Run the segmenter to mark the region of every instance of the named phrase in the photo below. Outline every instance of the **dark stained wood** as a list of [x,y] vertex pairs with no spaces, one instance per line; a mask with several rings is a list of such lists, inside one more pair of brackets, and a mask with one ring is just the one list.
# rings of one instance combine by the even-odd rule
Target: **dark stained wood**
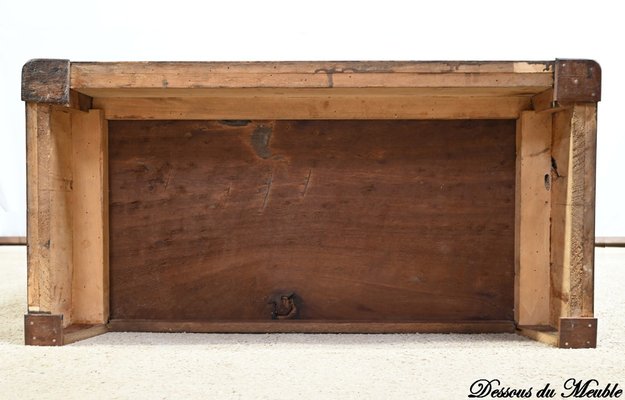
[[561,59],[556,61],[555,66],[554,89],[554,100],[560,104],[569,103],[582,103],[584,102],[595,103],[601,100],[601,68],[599,64],[592,60],[569,60]]
[[59,104],[66,105],[70,104],[70,61],[57,59],[34,59],[29,61],[23,66],[22,73],[22,100],[26,102]]
[[560,318],[559,341],[559,348],[596,348],[597,334],[597,318]]
[[109,121],[111,319],[269,321],[272,309],[269,300],[280,293],[296,292],[301,320],[355,321],[406,321],[513,320],[515,121],[321,121],[257,121],[241,126],[213,121]]
[[63,316],[56,314],[26,314],[24,317],[24,321],[25,345],[51,346],[59,346],[63,345]]
[[288,320],[277,323],[272,321],[239,322],[227,321],[196,321],[164,320],[111,320],[108,325],[109,331],[131,332],[184,332],[207,333],[385,333],[389,332],[402,333],[512,333],[516,331],[513,321],[453,321],[439,322],[435,321],[423,322],[418,321],[412,322],[399,321],[395,322],[363,321],[314,321]]

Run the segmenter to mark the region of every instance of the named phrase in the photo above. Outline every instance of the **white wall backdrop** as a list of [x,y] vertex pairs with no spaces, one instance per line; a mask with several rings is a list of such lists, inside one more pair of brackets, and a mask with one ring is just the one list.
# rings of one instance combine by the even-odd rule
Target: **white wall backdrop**
[[255,60],[550,60],[556,58],[595,58],[603,67],[603,98],[599,110],[597,202],[597,236],[625,236],[624,189],[625,156],[624,103],[621,96],[625,88],[625,56],[622,47],[625,30],[618,2],[561,1],[527,0],[520,2],[490,1],[322,1],[187,1],[40,1],[0,0],[0,236],[23,236],[26,232],[25,155],[24,106],[20,99],[21,66],[30,58],[65,58],[77,61],[175,60],[222,61]]

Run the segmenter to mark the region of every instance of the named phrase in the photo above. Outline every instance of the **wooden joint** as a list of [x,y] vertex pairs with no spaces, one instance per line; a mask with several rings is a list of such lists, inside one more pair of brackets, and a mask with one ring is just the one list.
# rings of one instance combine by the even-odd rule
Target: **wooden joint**
[[575,103],[598,103],[601,99],[601,68],[599,64],[592,60],[556,60],[554,75],[554,86],[532,97],[532,103],[535,111],[540,112],[544,111],[557,112]]
[[25,315],[24,320],[25,345],[50,346],[59,346],[63,344],[63,315],[59,314],[37,313],[30,313]]
[[87,111],[92,108],[93,99],[89,96],[79,92],[70,89],[70,95],[69,106],[72,108],[83,111]]
[[560,318],[560,322],[558,346],[561,348],[596,348],[597,340],[597,319],[588,317],[577,317],[575,318]]
[[39,346],[60,346],[93,337],[108,332],[106,324],[73,324],[63,328],[63,314],[39,313],[30,312],[24,316],[24,322],[25,344]]
[[27,62],[22,69],[22,87],[21,92],[23,101],[35,103],[44,103],[64,105],[70,105],[70,61],[59,59],[34,59]]

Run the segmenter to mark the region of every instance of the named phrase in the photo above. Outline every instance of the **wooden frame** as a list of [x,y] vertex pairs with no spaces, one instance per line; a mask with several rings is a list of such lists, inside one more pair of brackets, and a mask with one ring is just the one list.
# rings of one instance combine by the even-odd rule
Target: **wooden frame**
[[[25,318],[26,344],[59,345],[112,330],[226,332],[494,332],[511,331],[561,347],[595,347],[597,322],[593,317],[594,214],[596,131],[596,104],[600,99],[600,66],[591,60],[559,60],[547,62],[308,62],[246,63],[79,63],[46,59],[29,61],[23,68],[22,99],[26,102],[28,175],[28,313]],[[485,322],[469,321],[392,324],[290,322],[278,328],[270,323],[253,324],[109,320],[107,120],[169,119],[228,120],[257,119],[513,119],[517,121],[514,321]]]

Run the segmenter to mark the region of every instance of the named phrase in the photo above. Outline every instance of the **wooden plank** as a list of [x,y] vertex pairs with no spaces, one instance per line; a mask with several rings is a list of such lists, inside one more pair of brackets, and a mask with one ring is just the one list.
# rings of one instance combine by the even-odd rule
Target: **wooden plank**
[[551,222],[551,306],[550,324],[555,327],[559,326],[560,317],[568,315],[568,309],[570,278],[568,272],[570,268],[570,241],[566,239],[570,236],[571,222],[570,218],[571,214],[570,197],[568,180],[570,176],[569,171],[571,119],[572,109],[567,109],[553,115],[552,161]]
[[554,73],[554,61],[548,61],[318,61],[244,62],[166,62],[73,62],[72,66],[75,76],[91,77],[96,75],[117,74],[144,72],[149,75],[183,73],[194,74],[265,73],[281,74],[286,73],[314,73],[329,70],[337,73],[344,72],[377,73],[386,72],[445,74],[487,73],[516,73],[549,75]]
[[39,203],[38,212],[40,259],[41,264],[40,301],[41,310],[64,316],[64,327],[70,323],[72,303],[71,298],[73,240],[72,229],[72,187],[73,183],[72,168],[72,148],[70,111],[64,108],[50,107],[48,128],[40,119],[38,136],[39,146],[38,152],[39,160]]
[[77,323],[100,324],[108,321],[108,218],[107,172],[108,168],[107,129],[106,123],[100,110],[92,110],[88,113],[73,113],[72,118],[73,162],[73,232],[74,238],[72,296],[72,322]]
[[72,63],[71,88],[79,90],[85,88],[153,88],[270,87],[453,87],[540,87],[544,90],[553,85],[553,68],[551,63],[545,62],[536,64],[507,62],[493,63],[363,62],[346,63],[336,62],[226,63]]
[[141,72],[126,73],[106,75],[87,80],[83,76],[72,82],[72,88],[79,91],[83,88],[184,88],[346,88],[372,88],[395,87],[430,88],[446,87],[451,88],[479,88],[508,87],[512,89],[538,88],[542,90],[549,88],[553,81],[551,75],[525,74],[428,74],[392,73],[348,73],[330,74],[323,72],[308,74],[200,74],[152,75]]
[[550,326],[517,326],[517,333],[533,340],[553,346],[558,346],[558,331]]
[[522,113],[517,123],[516,194],[516,226],[517,232],[515,250],[515,298],[516,322],[521,325],[545,325],[549,323],[549,309],[550,240],[551,138],[551,115],[528,111]]
[[553,161],[555,178],[553,182],[552,201],[552,276],[552,323],[559,323],[560,317],[593,317],[594,267],[594,213],[596,134],[596,104],[584,104],[575,106],[554,115]]
[[94,98],[94,108],[103,109],[106,118],[112,120],[135,120],[139,119],[170,120],[178,119],[191,120],[232,119],[516,119],[521,111],[530,108],[530,99],[526,97],[466,97],[460,99],[456,97],[423,97],[407,98],[403,96],[329,96],[325,98],[289,97],[270,97],[178,98]]
[[205,321],[153,320],[131,319],[133,320],[113,319],[108,324],[109,331],[125,332],[129,331],[138,332],[184,332],[207,333],[513,333],[515,329],[514,323],[510,321],[473,321],[415,322],[343,321],[314,321],[286,320],[261,322]]
[[116,318],[269,320],[270,314],[269,295],[294,290],[301,301],[302,319],[371,320],[513,320],[514,238],[514,121],[240,121],[236,123],[213,121],[110,121],[111,317]]
[[63,344],[69,344],[104,334],[108,332],[108,328],[106,324],[97,324],[93,325],[85,324],[73,324],[64,329],[63,336]]
[[572,133],[572,143],[573,147],[571,157],[573,163],[572,204],[574,211],[572,218],[572,230],[581,234],[573,234],[571,246],[573,251],[572,262],[572,271],[575,283],[580,282],[580,288],[572,292],[576,292],[571,305],[571,317],[592,317],[594,312],[594,246],[595,238],[596,146],[596,104],[577,105],[573,107]]
[[[49,107],[45,106],[41,106],[33,103],[26,103],[26,129],[27,161],[26,166],[27,178],[27,284],[28,312],[36,312],[40,311],[40,293],[39,286],[41,278],[40,257],[40,242],[38,237],[39,227],[38,216],[39,218],[39,192],[38,188],[40,183],[39,172],[38,138],[40,114],[48,113]],[[41,117],[41,120],[48,124],[50,119]]]
[[595,242],[595,246],[598,247],[625,247],[625,237],[596,237]]
[[[351,88],[353,87],[339,88],[332,88],[81,88],[80,93],[86,96],[102,98],[118,97],[163,98],[172,97],[176,98],[191,97],[209,98],[216,97],[304,97],[308,98],[334,96],[376,96],[447,97],[453,96],[464,97],[468,96],[479,97],[506,97],[531,96],[545,88],[541,87],[528,87],[518,88],[496,87],[483,88],[429,87],[423,88],[399,87]],[[73,90],[72,93],[79,93]]]
[[27,238],[22,236],[0,236],[0,245],[23,245],[27,244]]
[[63,323],[68,324],[70,320],[71,310],[72,240],[72,218],[71,201],[72,179],[70,118],[68,110],[44,105],[29,104],[27,108],[28,164],[28,233],[29,237],[28,260],[28,295],[29,311],[43,311],[65,316]]

